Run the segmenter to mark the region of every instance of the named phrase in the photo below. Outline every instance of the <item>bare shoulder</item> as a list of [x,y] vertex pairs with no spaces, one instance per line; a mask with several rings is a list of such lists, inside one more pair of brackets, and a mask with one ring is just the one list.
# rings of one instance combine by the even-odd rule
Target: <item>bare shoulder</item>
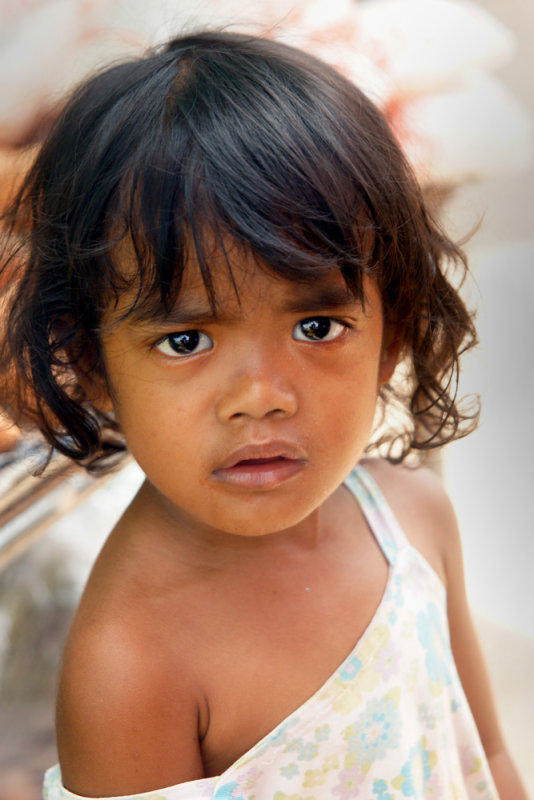
[[428,468],[420,467],[414,468],[401,465],[393,465],[384,459],[370,458],[363,460],[362,464],[376,480],[411,543],[422,553],[445,583],[447,584],[449,556],[460,548],[459,532],[454,509],[439,477]]
[[172,652],[165,648],[162,637],[153,632],[128,609],[112,604],[107,615],[92,607],[90,614],[82,607],[73,625],[65,650],[59,685],[57,711],[57,733],[59,757],[64,785],[75,793],[84,796],[110,796],[144,792],[203,777],[199,740],[199,693],[186,659],[180,659],[176,648]]

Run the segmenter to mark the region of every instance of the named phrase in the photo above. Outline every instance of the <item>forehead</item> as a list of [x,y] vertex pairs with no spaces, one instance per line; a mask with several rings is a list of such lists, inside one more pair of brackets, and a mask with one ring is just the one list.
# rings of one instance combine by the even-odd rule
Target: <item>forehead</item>
[[251,251],[235,247],[229,249],[212,251],[208,259],[209,273],[209,281],[206,280],[206,270],[200,266],[196,259],[189,260],[184,270],[178,304],[190,297],[195,297],[209,299],[209,292],[206,284],[210,283],[213,290],[215,311],[221,306],[232,304],[248,304],[279,295],[312,294],[316,291],[324,291],[329,288],[343,293],[348,299],[354,297],[349,291],[340,270],[331,268],[317,274],[303,272],[291,278],[279,273],[266,264]]
[[121,263],[121,270],[129,283],[129,288],[120,297],[114,310],[118,315],[131,318],[132,322],[147,322],[173,317],[181,310],[190,317],[203,316],[221,317],[249,310],[266,302],[297,310],[306,308],[348,305],[358,301],[361,296],[348,287],[340,269],[330,267],[323,270],[305,273],[301,271],[291,278],[285,277],[265,263],[248,248],[231,241],[218,246],[214,245],[206,247],[202,261],[193,252],[181,272],[174,277],[176,284],[170,294],[170,302],[164,302],[160,285],[143,277],[135,268],[135,258],[130,247],[122,247],[117,255]]
[[[317,311],[342,308],[360,303],[349,288],[339,270],[333,270],[312,280],[296,281],[284,278],[261,266],[253,259],[247,259],[243,262],[214,271],[212,293],[208,292],[200,270],[196,265],[187,268],[180,292],[172,308],[156,313],[156,319],[173,320],[186,323],[198,319],[217,319],[222,321],[259,315],[266,308],[283,313]],[[135,315],[140,322],[145,315]]]

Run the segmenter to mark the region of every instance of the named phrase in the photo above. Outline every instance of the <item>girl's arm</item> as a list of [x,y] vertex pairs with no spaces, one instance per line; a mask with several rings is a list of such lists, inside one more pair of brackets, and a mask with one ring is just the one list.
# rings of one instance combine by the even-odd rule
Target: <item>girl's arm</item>
[[438,478],[426,468],[415,470],[392,466],[381,460],[370,459],[364,463],[377,480],[411,542],[428,561],[445,583],[448,597],[448,613],[452,648],[459,674],[479,732],[501,800],[529,800],[526,792],[505,746],[498,719],[488,674],[472,620],[467,600],[460,535],[453,507]]
[[499,724],[488,673],[472,620],[467,600],[460,538],[456,520],[451,504],[444,494],[441,501],[444,539],[442,539],[448,599],[448,613],[452,647],[457,667],[466,695],[471,707],[501,800],[528,800],[527,795],[505,745]]
[[66,650],[59,689],[57,716],[58,750],[63,782],[67,789],[84,797],[108,797],[124,795],[136,795],[204,777],[198,737],[199,714],[196,687],[181,665],[168,663],[157,643],[148,636],[129,635],[120,624],[114,622],[73,632]]

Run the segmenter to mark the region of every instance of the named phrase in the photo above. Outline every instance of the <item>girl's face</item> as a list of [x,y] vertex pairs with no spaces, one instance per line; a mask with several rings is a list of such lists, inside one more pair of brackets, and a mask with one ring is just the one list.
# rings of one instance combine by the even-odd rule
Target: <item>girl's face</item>
[[[251,258],[242,257],[234,272],[238,292],[237,296],[223,264],[214,281],[219,311],[214,318],[197,266],[189,268],[176,308],[165,318],[137,319],[133,316],[108,329],[101,340],[109,387],[109,397],[132,454],[146,474],[153,501],[167,519],[170,513],[177,523],[251,537],[287,529],[301,522],[337,488],[362,454],[371,434],[379,386],[390,378],[396,362],[397,346],[384,326],[379,293],[372,281],[366,278],[366,310],[348,293],[341,274],[330,274],[308,285],[281,280],[259,269]],[[121,307],[103,321],[111,323]]]

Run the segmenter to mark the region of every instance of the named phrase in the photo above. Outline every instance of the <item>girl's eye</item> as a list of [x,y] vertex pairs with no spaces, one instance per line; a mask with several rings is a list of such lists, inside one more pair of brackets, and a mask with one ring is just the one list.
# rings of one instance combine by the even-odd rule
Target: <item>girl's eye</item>
[[173,357],[180,356],[189,356],[209,349],[213,347],[213,343],[209,336],[202,332],[197,330],[190,330],[181,332],[168,334],[158,341],[155,346],[157,350],[165,355]]
[[329,317],[311,317],[301,321],[293,328],[293,337],[298,340],[309,341],[331,341],[340,337],[348,326],[336,320]]

